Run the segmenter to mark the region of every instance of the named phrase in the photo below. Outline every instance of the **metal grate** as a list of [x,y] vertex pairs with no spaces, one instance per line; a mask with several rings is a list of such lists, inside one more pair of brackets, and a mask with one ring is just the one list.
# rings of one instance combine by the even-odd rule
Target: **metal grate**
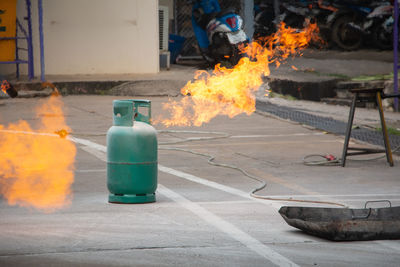
[[[284,119],[286,119],[308,125],[321,130],[340,135],[345,135],[347,123],[333,119],[306,113],[296,109],[288,107],[284,107],[261,101],[257,101],[256,106],[257,110],[269,113]],[[351,137],[355,139],[375,145],[384,146],[383,136],[381,132],[371,130],[366,128],[361,127],[356,129],[352,129],[351,133]],[[400,146],[400,136],[391,135],[389,136],[391,147],[394,148]]]
[[168,22],[169,24],[168,17],[168,7],[163,6],[159,6],[159,49],[162,51],[167,51],[168,49]]

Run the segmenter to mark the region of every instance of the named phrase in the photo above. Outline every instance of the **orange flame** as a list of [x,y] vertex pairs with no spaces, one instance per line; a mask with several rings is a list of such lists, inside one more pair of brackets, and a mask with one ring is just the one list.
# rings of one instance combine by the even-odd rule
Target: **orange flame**
[[36,110],[36,117],[40,119],[40,125],[34,130],[26,121],[22,121],[6,126],[0,125],[0,192],[10,205],[17,205],[25,207],[33,207],[44,212],[52,212],[63,207],[70,204],[72,195],[71,186],[74,180],[74,160],[76,152],[75,146],[71,141],[66,138],[60,138],[61,134],[71,131],[65,122],[62,108],[63,104],[60,97],[51,96],[43,105]]
[[232,118],[238,114],[245,113],[249,115],[255,111],[255,93],[263,82],[262,77],[270,74],[269,64],[275,63],[277,67],[286,59],[291,55],[299,54],[301,50],[306,48],[310,42],[320,40],[318,35],[319,31],[316,24],[310,24],[303,30],[299,32],[295,29],[288,28],[282,23],[276,33],[269,37],[251,43],[241,50],[248,56],[242,58],[237,65],[230,69],[217,65],[211,74],[205,71],[198,71],[193,82],[189,81],[181,91],[184,96],[180,101],[171,101],[163,104],[163,108],[170,112],[170,118],[157,117],[154,121],[156,123],[161,123],[167,126],[172,126],[176,125],[185,126],[200,126],[204,123],[208,122],[217,115],[226,115]]
[[9,84],[6,80],[2,80],[4,81],[1,81],[0,86],[1,90],[5,93],[7,93],[7,89],[9,88]]

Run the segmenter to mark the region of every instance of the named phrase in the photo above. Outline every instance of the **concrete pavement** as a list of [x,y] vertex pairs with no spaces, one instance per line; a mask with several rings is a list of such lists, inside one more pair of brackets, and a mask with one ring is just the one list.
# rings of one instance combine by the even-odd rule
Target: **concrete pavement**
[[[76,140],[78,150],[75,167],[74,197],[71,207],[49,214],[44,214],[37,211],[7,205],[4,200],[0,200],[0,266],[276,266],[397,266],[400,259],[400,241],[333,242],[307,235],[287,225],[277,212],[281,205],[305,205],[304,203],[258,200],[249,197],[248,192],[261,185],[238,171],[209,165],[206,158],[188,153],[159,149],[159,184],[156,203],[137,205],[107,204],[105,150],[105,133],[112,124],[112,100],[128,97],[79,95],[63,97],[68,125],[72,128],[72,136],[88,141],[83,145]],[[177,141],[190,137],[205,137],[216,136],[210,132],[223,132],[229,134],[227,138],[179,143],[172,146],[215,155],[217,162],[233,164],[268,183],[267,188],[258,193],[266,196],[337,202],[353,207],[363,207],[366,200],[389,199],[394,207],[400,204],[399,157],[395,155],[395,167],[389,167],[385,159],[370,161],[348,161],[346,167],[311,167],[303,165],[302,158],[309,154],[341,154],[343,137],[321,132],[263,114],[254,113],[250,116],[240,115],[232,119],[220,116],[201,127],[174,127],[173,130],[196,130],[204,133],[159,133],[159,142]],[[31,115],[39,99],[17,99],[0,99],[0,123],[4,125],[22,119],[34,124],[38,121]],[[162,103],[169,101],[167,97],[146,97],[152,101],[153,116],[163,113]],[[156,125],[157,130],[166,130],[162,126]]]

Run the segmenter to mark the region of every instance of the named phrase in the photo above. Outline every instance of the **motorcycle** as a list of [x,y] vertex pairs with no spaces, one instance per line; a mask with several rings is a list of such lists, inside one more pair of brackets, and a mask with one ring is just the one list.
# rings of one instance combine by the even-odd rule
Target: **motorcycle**
[[374,45],[383,49],[389,48],[391,44],[391,32],[393,28],[390,19],[392,10],[388,1],[382,0],[302,0],[298,1],[284,1],[281,6],[283,11],[280,19],[292,28],[303,28],[305,21],[317,22],[321,35],[328,45],[334,44],[340,48],[346,50],[354,50],[360,48],[365,40],[371,40]]
[[372,40],[373,44],[378,48],[385,50],[393,48],[393,28],[394,24],[393,11],[393,4],[386,3],[388,4],[380,7],[380,9],[374,10],[375,11],[368,16],[374,19],[374,23],[371,28],[371,32]]
[[288,26],[292,28],[302,29],[304,26],[306,19],[308,19],[312,16],[313,16],[312,12],[313,10],[309,6],[309,4],[313,1],[301,0],[299,1],[285,1],[281,3],[281,7],[282,11],[279,20],[283,22]]
[[332,26],[332,39],[339,47],[345,50],[355,50],[361,47],[364,40],[373,39],[374,34],[378,34],[373,32],[379,30],[376,25],[381,24],[382,17],[388,15],[387,10],[383,1],[360,1],[355,0],[351,1],[339,1],[335,6],[339,9],[335,21]]
[[317,23],[320,30],[321,37],[325,40],[325,43],[329,44],[331,41],[331,27],[336,16],[337,8],[333,7],[330,3],[325,3],[328,1],[316,0],[302,0],[298,1],[289,1],[281,3],[282,11],[280,17],[280,21],[282,21],[288,26],[292,28],[296,28],[300,30],[309,22],[313,23]]
[[192,25],[202,56],[210,65],[214,65],[217,63],[225,63],[227,60],[232,67],[237,64],[240,59],[243,55],[240,51],[240,47],[245,45],[249,39],[243,29],[243,19],[231,9],[225,10],[221,10],[218,0],[199,0],[194,2],[192,8]]

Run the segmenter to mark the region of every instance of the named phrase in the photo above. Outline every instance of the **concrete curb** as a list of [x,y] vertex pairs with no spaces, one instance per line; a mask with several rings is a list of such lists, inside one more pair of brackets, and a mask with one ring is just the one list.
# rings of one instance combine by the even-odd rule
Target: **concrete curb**
[[298,81],[291,79],[269,78],[268,81],[270,89],[274,92],[284,95],[290,95],[298,99],[306,100],[319,101],[323,98],[331,97],[335,97],[336,95],[335,89],[338,82],[343,81],[338,79],[334,79],[318,81]]
[[[80,94],[103,95],[110,95],[127,96],[131,95],[138,96],[177,96],[180,94],[180,90],[186,83],[186,81],[166,80],[138,80],[134,81],[82,81],[60,82],[54,82],[54,84],[62,95]],[[19,97],[41,97],[51,95],[46,91],[49,89],[41,89],[41,82],[34,82],[32,83],[18,83],[14,85],[19,93]]]

